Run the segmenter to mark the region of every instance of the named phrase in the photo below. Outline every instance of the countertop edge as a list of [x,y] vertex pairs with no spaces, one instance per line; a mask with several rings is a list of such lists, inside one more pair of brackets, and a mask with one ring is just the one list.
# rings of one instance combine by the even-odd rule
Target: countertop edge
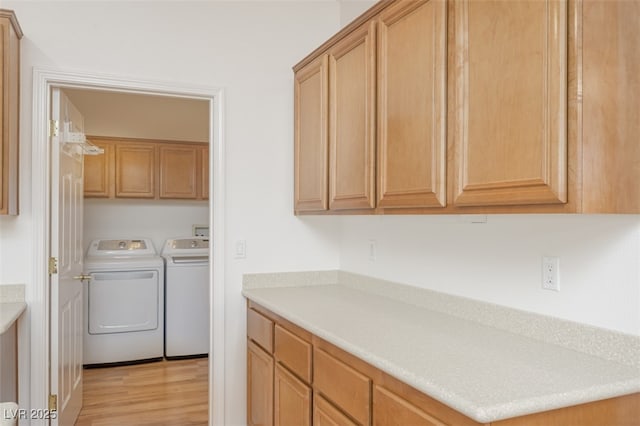
[[0,334],[2,334],[9,330],[18,319],[23,313],[26,309],[27,306],[25,302],[5,302],[0,304]]

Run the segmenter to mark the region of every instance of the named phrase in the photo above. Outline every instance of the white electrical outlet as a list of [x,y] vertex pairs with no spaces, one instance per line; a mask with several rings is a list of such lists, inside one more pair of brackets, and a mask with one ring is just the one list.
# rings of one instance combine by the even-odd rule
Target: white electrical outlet
[[368,253],[368,257],[370,261],[375,261],[377,256],[377,245],[375,240],[369,240],[368,243],[369,252]]
[[559,291],[559,257],[548,256],[544,256],[542,260],[542,288],[555,291]]

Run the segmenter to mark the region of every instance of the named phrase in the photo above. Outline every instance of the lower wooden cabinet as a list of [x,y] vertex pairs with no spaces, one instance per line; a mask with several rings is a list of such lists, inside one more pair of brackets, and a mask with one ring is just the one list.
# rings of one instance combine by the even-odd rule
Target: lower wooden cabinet
[[312,392],[311,387],[306,384],[297,378],[281,365],[277,364],[275,368],[274,397],[274,424],[277,426],[309,426],[312,424],[311,419],[311,406]]
[[253,426],[269,426],[273,425],[273,409],[274,361],[270,354],[266,352],[250,340],[248,341],[247,364],[247,424]]
[[470,418],[301,328],[253,302],[248,302],[247,333],[247,424],[253,425],[302,426],[551,426],[579,425],[584,426],[621,425],[640,425],[640,393],[487,423],[479,423]]
[[371,400],[371,379],[351,366],[322,350],[315,348],[314,353],[314,388],[360,424],[366,425],[370,424]]
[[324,398],[322,396],[316,395],[314,399],[313,418],[313,424],[316,426],[357,426],[357,423],[354,422]]
[[401,425],[424,426],[447,426],[434,417],[428,414],[403,398],[384,388],[376,385],[373,391],[373,425]]
[[302,379],[305,383],[310,383],[312,375],[312,347],[311,343],[304,340],[285,328],[275,324],[274,353],[277,360],[284,365],[294,374]]

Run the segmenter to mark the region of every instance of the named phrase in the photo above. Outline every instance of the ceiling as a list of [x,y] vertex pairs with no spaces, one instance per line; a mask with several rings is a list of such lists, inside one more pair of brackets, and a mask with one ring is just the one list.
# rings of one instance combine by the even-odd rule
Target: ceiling
[[79,111],[83,114],[85,121],[84,128],[87,135],[195,142],[209,142],[209,102],[205,100],[144,94],[86,89],[72,89],[64,88],[64,92]]

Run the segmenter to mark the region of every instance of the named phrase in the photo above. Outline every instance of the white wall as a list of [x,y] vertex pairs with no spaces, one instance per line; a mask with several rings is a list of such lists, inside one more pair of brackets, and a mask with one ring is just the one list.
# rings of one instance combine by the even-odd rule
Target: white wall
[[[2,7],[15,10],[25,35],[22,41],[21,124],[21,215],[16,218],[0,218],[0,283],[26,283],[28,301],[33,291],[31,259],[34,245],[42,243],[33,240],[31,202],[31,156],[32,66],[114,75],[125,78],[162,81],[225,88],[226,230],[228,258],[224,283],[226,299],[226,425],[245,425],[245,302],[240,292],[243,272],[320,269],[336,269],[339,263],[337,218],[297,218],[293,216],[293,65],[335,32],[339,26],[339,7],[336,1],[272,2],[118,2],[104,1],[78,2],[2,0]],[[237,261],[231,257],[234,241],[240,238],[247,240],[247,259]],[[29,393],[27,371],[20,388],[21,398]],[[28,336],[24,337],[23,355],[29,356]]]
[[[640,335],[640,215],[489,215],[485,224],[464,223],[465,217],[445,216],[405,216],[343,217],[341,245],[341,269],[426,288],[633,334]],[[541,259],[543,255],[560,256],[560,292],[541,289]],[[377,252],[376,261],[369,260],[369,240],[376,240]]]
[[204,201],[175,201],[119,200],[85,199],[84,206],[84,230],[83,235],[85,253],[91,241],[95,239],[110,238],[114,239],[140,237],[151,238],[157,251],[160,252],[167,237],[192,236],[192,224],[208,224],[209,204]]
[[340,21],[342,28],[348,24],[376,3],[378,1],[372,0],[340,0]]

